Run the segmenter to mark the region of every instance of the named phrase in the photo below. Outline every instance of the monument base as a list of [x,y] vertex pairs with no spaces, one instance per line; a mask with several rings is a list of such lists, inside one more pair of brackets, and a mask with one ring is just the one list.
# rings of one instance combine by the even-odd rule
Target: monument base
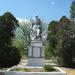
[[39,67],[43,67],[45,64],[45,58],[30,58],[29,57],[27,66]]
[[41,67],[45,65],[45,59],[44,52],[44,48],[42,42],[43,41],[39,41],[35,40],[36,41],[31,41],[31,46],[29,46],[28,53],[28,58],[29,56],[28,61],[28,66],[30,66],[37,67],[35,66],[40,67]]

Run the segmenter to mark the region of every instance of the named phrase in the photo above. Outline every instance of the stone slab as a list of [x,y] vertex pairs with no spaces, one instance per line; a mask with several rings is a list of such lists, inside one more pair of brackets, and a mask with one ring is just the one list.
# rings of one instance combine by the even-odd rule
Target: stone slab
[[29,58],[28,60],[28,64],[26,65],[30,66],[34,66],[37,67],[35,66],[40,66],[40,67],[45,65],[45,59],[43,58]]
[[5,75],[66,75],[66,73],[64,72],[6,72]]

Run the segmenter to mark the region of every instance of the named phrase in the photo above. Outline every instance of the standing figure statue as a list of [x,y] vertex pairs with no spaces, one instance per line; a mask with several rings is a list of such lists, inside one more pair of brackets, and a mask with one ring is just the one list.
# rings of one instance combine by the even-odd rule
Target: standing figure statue
[[30,33],[31,40],[41,40],[42,27],[40,19],[39,20],[38,16],[36,16],[34,22],[33,21]]

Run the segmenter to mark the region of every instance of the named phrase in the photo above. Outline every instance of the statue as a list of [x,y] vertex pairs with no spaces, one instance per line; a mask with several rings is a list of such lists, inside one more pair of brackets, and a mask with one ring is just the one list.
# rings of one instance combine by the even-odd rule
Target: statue
[[39,20],[38,16],[36,16],[34,22],[33,21],[30,33],[31,40],[41,40],[41,38],[42,28],[40,18]]
[[[45,65],[45,55],[44,54],[43,42],[42,42],[42,23],[41,23],[41,20],[38,18],[38,16],[37,16],[31,20],[31,27],[30,27],[30,39],[31,39],[31,42],[29,48],[28,48],[28,56],[29,58],[28,58],[29,60],[28,60],[28,64],[27,64],[28,66],[41,67]],[[41,61],[40,60],[41,60]],[[40,61],[40,62],[39,62]]]

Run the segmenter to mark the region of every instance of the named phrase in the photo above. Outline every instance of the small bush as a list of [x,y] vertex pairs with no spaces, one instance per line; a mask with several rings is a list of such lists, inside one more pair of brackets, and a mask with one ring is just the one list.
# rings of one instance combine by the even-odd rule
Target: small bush
[[0,68],[4,68],[5,67],[6,68],[11,67],[17,65],[20,61],[21,57],[18,49],[14,47],[4,47],[4,49],[0,50]]
[[45,65],[44,68],[44,70],[48,72],[51,71],[55,71],[55,69],[50,65]]

